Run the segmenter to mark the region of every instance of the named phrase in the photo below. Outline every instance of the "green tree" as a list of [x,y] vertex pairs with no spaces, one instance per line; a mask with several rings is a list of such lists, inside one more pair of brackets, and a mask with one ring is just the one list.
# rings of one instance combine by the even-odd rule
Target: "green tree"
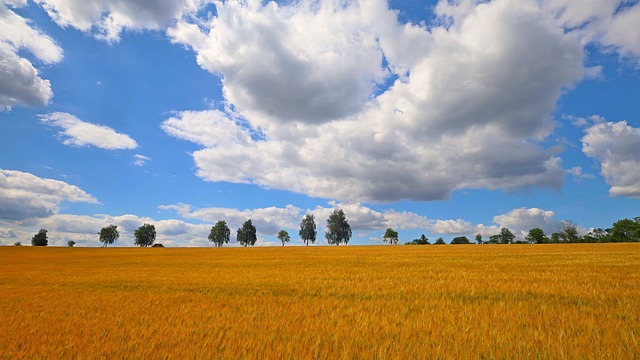
[[560,237],[561,242],[568,243],[572,243],[579,242],[580,238],[579,233],[580,235],[580,230],[578,226],[575,222],[568,220],[564,220],[561,225],[558,233]]
[[242,227],[237,230],[237,239],[238,243],[245,247],[249,245],[254,246],[257,240],[257,234],[255,226],[252,224],[252,220],[250,219],[244,223]]
[[497,235],[490,235],[488,243],[491,244],[500,244],[501,240],[501,238],[499,234],[495,234]]
[[282,242],[283,246],[285,246],[285,243],[290,241],[290,237],[287,231],[285,230],[280,230],[278,234],[277,235],[278,239]]
[[398,232],[394,230],[391,228],[387,228],[385,233],[383,237],[384,242],[387,242],[393,245],[398,243]]
[[503,244],[508,244],[512,243],[515,237],[515,235],[508,228],[504,227],[505,228],[501,228],[500,235],[500,243]]
[[620,220],[614,223],[610,231],[613,241],[620,242],[640,242],[640,218],[636,218],[636,220],[626,219]]
[[477,234],[475,237],[475,239],[478,245],[479,244],[483,244],[482,237],[482,235],[481,234]]
[[75,241],[71,240],[67,242],[69,248],[70,247],[75,247],[73,246],[77,243]]
[[299,235],[305,244],[308,246],[310,242],[315,244],[317,234],[316,225],[314,215],[309,213],[301,220]]
[[216,226],[212,226],[208,239],[213,242],[216,247],[221,247],[224,243],[229,243],[230,239],[230,230],[225,221],[221,220],[216,223]]
[[538,244],[547,243],[549,240],[542,229],[540,228],[532,228],[524,239],[531,243]]
[[561,242],[561,237],[560,233],[556,232],[555,232],[551,234],[549,241],[551,243],[557,243]]
[[434,244],[440,245],[445,244],[445,242],[444,238],[440,237],[437,239],[436,240]]
[[342,209],[335,209],[332,213],[327,220],[327,223],[325,237],[328,243],[332,245],[340,245],[341,243],[348,244],[349,241],[352,235],[352,231],[347,219]]
[[32,237],[32,241],[31,242],[32,246],[47,246],[48,244],[47,230],[45,229],[40,229],[38,233]]
[[18,242],[16,242],[15,241],[14,246],[22,246],[22,244],[19,240]]
[[456,237],[453,239],[452,240],[450,244],[470,244],[470,240],[465,236],[459,236],[461,237]]
[[99,235],[99,241],[104,244],[103,247],[105,247],[110,244],[113,244],[119,237],[119,233],[116,225],[108,225],[110,226],[103,227],[100,232]]
[[141,247],[148,247],[153,245],[155,241],[156,237],[155,225],[145,224],[138,228],[134,233],[135,239],[134,244]]

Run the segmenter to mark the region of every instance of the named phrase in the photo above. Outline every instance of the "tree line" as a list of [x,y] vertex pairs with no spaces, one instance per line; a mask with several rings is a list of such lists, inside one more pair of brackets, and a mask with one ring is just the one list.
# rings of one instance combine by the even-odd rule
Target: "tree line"
[[[599,228],[591,230],[587,234],[581,235],[582,231],[575,222],[564,220],[558,230],[548,235],[540,228],[531,228],[523,240],[516,240],[515,234],[507,227],[501,228],[499,233],[491,236],[485,241],[480,233],[474,237],[476,244],[507,244],[530,243],[534,244],[557,243],[593,243],[616,242],[640,242],[640,216],[633,219],[625,219],[615,222],[611,228],[603,229]],[[327,220],[325,238],[330,245],[348,244],[353,232],[342,209],[335,209]],[[141,247],[153,246],[156,238],[156,231],[154,225],[146,223],[134,231],[134,245]],[[224,220],[220,220],[212,227],[208,239],[217,247],[221,247],[230,242],[231,231]],[[307,245],[315,243],[317,234],[314,214],[309,213],[301,220],[299,234],[301,240]],[[254,246],[257,241],[257,231],[250,218],[236,232],[237,241],[242,247]],[[120,236],[116,225],[110,225],[101,229],[99,233],[99,240],[105,247],[114,243]],[[48,246],[47,229],[41,229],[32,239],[31,246]],[[398,231],[388,227],[382,237],[383,241],[393,245],[399,242]],[[429,240],[423,233],[420,238],[405,243],[405,245],[430,245]],[[290,241],[290,234],[282,228],[276,236],[281,241],[283,246]],[[472,244],[471,240],[465,236],[459,236],[452,239],[450,244]],[[440,237],[435,240],[434,245],[446,244],[444,238]],[[73,247],[76,242],[68,240],[68,246]],[[20,246],[20,241],[13,245]]]
[[[345,214],[342,209],[335,209],[327,220],[325,237],[328,243],[332,245],[348,244],[352,235],[352,231]],[[156,230],[154,225],[146,223],[134,231],[134,245],[141,247],[153,246],[156,238]],[[224,220],[220,220],[212,227],[208,238],[216,247],[220,247],[230,242],[231,231]],[[243,247],[254,246],[257,241],[257,231],[250,218],[236,231],[237,242]],[[299,235],[303,242],[307,245],[315,243],[317,235],[315,219],[314,215],[309,213],[301,221]],[[99,240],[105,247],[114,243],[120,235],[116,225],[112,224],[102,228],[98,234]],[[47,229],[41,229],[32,239],[31,246],[48,246]],[[290,236],[286,230],[282,229],[277,235],[283,246],[290,241]],[[69,241],[67,246],[74,247],[75,241]],[[13,245],[21,246],[20,241]]]
[[[633,219],[625,219],[617,221],[613,224],[611,228],[603,229],[600,228],[594,229],[583,235],[581,230],[575,222],[566,220],[562,222],[558,230],[548,235],[540,228],[531,228],[523,240],[517,240],[515,235],[508,227],[501,228],[499,234],[491,235],[486,242],[480,233],[475,236],[475,240],[477,244],[538,244],[561,243],[596,243],[619,242],[640,242],[640,216]],[[426,245],[430,244],[428,239],[423,235],[419,238],[406,243],[406,245]],[[452,239],[450,244],[472,244],[471,240],[465,236],[460,236]],[[388,229],[383,238],[387,241],[387,236],[391,230],[391,235],[396,234],[395,240],[397,243],[397,234],[391,229]],[[439,237],[434,244],[445,244],[444,238]]]

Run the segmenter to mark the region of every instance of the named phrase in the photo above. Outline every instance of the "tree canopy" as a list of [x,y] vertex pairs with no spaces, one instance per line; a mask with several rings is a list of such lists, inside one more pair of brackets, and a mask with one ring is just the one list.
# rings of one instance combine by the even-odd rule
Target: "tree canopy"
[[308,213],[301,221],[299,235],[303,242],[308,246],[310,242],[315,244],[317,233],[315,219],[313,214]]
[[237,239],[238,243],[245,247],[249,245],[254,246],[257,240],[257,234],[255,226],[252,224],[252,220],[250,219],[244,223],[242,227],[237,230]]
[[453,239],[452,240],[450,244],[469,244],[471,243],[469,239],[465,236],[459,236],[461,237],[456,237]]
[[99,234],[99,241],[104,244],[102,245],[105,247],[108,245],[113,244],[119,237],[119,233],[117,229],[117,226],[112,224],[112,225],[107,226],[102,228]]
[[545,243],[549,241],[548,237],[545,235],[544,231],[540,228],[533,228],[531,229],[530,229],[526,237],[525,236],[525,240],[531,243],[538,244]]
[[138,228],[134,233],[135,239],[134,244],[141,247],[148,247],[153,245],[155,241],[156,237],[156,233],[155,226],[150,224],[145,224]]
[[392,245],[394,245],[398,243],[398,232],[391,228],[387,228],[385,233],[383,237],[384,242],[388,242]]
[[329,217],[327,223],[325,237],[328,243],[332,245],[340,245],[341,243],[348,244],[349,241],[352,235],[352,231],[347,219],[342,209],[335,209]]
[[290,237],[287,231],[285,230],[280,230],[278,234],[277,235],[278,239],[281,241],[283,246],[285,245],[285,243],[290,241]]
[[40,229],[38,233],[32,237],[32,241],[31,242],[32,246],[47,246],[48,244],[47,230],[45,229]]
[[216,223],[216,225],[212,226],[208,239],[213,242],[216,247],[221,247],[224,243],[229,243],[230,239],[230,230],[225,221],[221,220]]
[[515,236],[511,231],[511,230],[505,227],[503,229],[502,227],[499,235],[500,237],[500,243],[503,244],[508,244],[512,243],[515,237]]

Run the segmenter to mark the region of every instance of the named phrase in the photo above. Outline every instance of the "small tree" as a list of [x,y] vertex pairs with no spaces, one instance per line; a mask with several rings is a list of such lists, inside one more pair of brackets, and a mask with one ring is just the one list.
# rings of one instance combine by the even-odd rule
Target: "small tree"
[[398,243],[398,232],[394,230],[391,228],[387,228],[385,233],[383,237],[384,242],[387,242],[393,245]]
[[19,240],[18,242],[16,242],[15,241],[14,246],[22,246],[22,244]]
[[251,245],[249,246],[254,246],[257,240],[256,229],[252,222],[251,218],[244,223],[242,227],[237,230],[237,242],[246,247],[246,246]]
[[212,227],[208,239],[213,242],[216,247],[221,247],[225,243],[229,243],[230,239],[230,230],[225,221],[221,220],[216,223],[216,225]]
[[67,242],[69,248],[70,247],[75,247],[73,246],[77,243],[75,241],[71,240]]
[[34,246],[47,246],[48,244],[47,230],[45,229],[40,229],[38,233],[32,237],[31,245]]
[[478,245],[479,244],[483,244],[482,237],[482,236],[479,232],[475,237],[475,239]]
[[445,242],[444,238],[440,237],[437,239],[436,240],[435,244],[441,245],[446,243]]
[[103,247],[107,247],[106,246],[114,243],[119,237],[119,233],[116,225],[111,224],[111,225],[102,228],[99,234],[99,240],[102,244],[103,242]]
[[500,235],[500,243],[503,244],[508,244],[512,243],[515,237],[515,236],[509,229],[505,227],[506,228],[501,228]]
[[299,236],[308,247],[309,243],[310,242],[315,244],[317,233],[314,215],[309,213],[302,219],[300,226]]
[[283,246],[285,245],[285,243],[290,241],[290,237],[287,231],[281,229],[277,235],[278,239],[281,241]]
[[570,243],[574,243],[580,241],[580,230],[578,226],[575,222],[568,220],[564,220],[560,226],[560,229],[558,233],[560,238],[561,242]]
[[525,238],[528,242],[536,244],[540,244],[548,242],[549,240],[542,229],[538,228],[534,228],[530,230],[528,234]]
[[342,243],[346,245],[349,241],[352,235],[352,231],[347,219],[342,209],[335,209],[332,213],[327,220],[327,223],[325,237],[328,243],[332,245],[334,244],[338,246]]
[[460,236],[462,237],[456,237],[453,239],[452,240],[450,244],[470,244],[470,240],[465,236]]
[[134,233],[135,239],[134,244],[141,247],[148,247],[153,245],[155,241],[156,235],[155,225],[145,224],[138,228]]

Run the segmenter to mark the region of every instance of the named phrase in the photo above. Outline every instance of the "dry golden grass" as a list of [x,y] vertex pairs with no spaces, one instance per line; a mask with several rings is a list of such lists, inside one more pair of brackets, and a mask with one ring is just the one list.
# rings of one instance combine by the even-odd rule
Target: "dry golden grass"
[[54,248],[0,247],[0,358],[99,358],[344,359],[497,358],[575,359],[592,358],[631,359],[640,357],[640,244],[579,244],[571,245],[314,247],[186,249],[94,248]]

